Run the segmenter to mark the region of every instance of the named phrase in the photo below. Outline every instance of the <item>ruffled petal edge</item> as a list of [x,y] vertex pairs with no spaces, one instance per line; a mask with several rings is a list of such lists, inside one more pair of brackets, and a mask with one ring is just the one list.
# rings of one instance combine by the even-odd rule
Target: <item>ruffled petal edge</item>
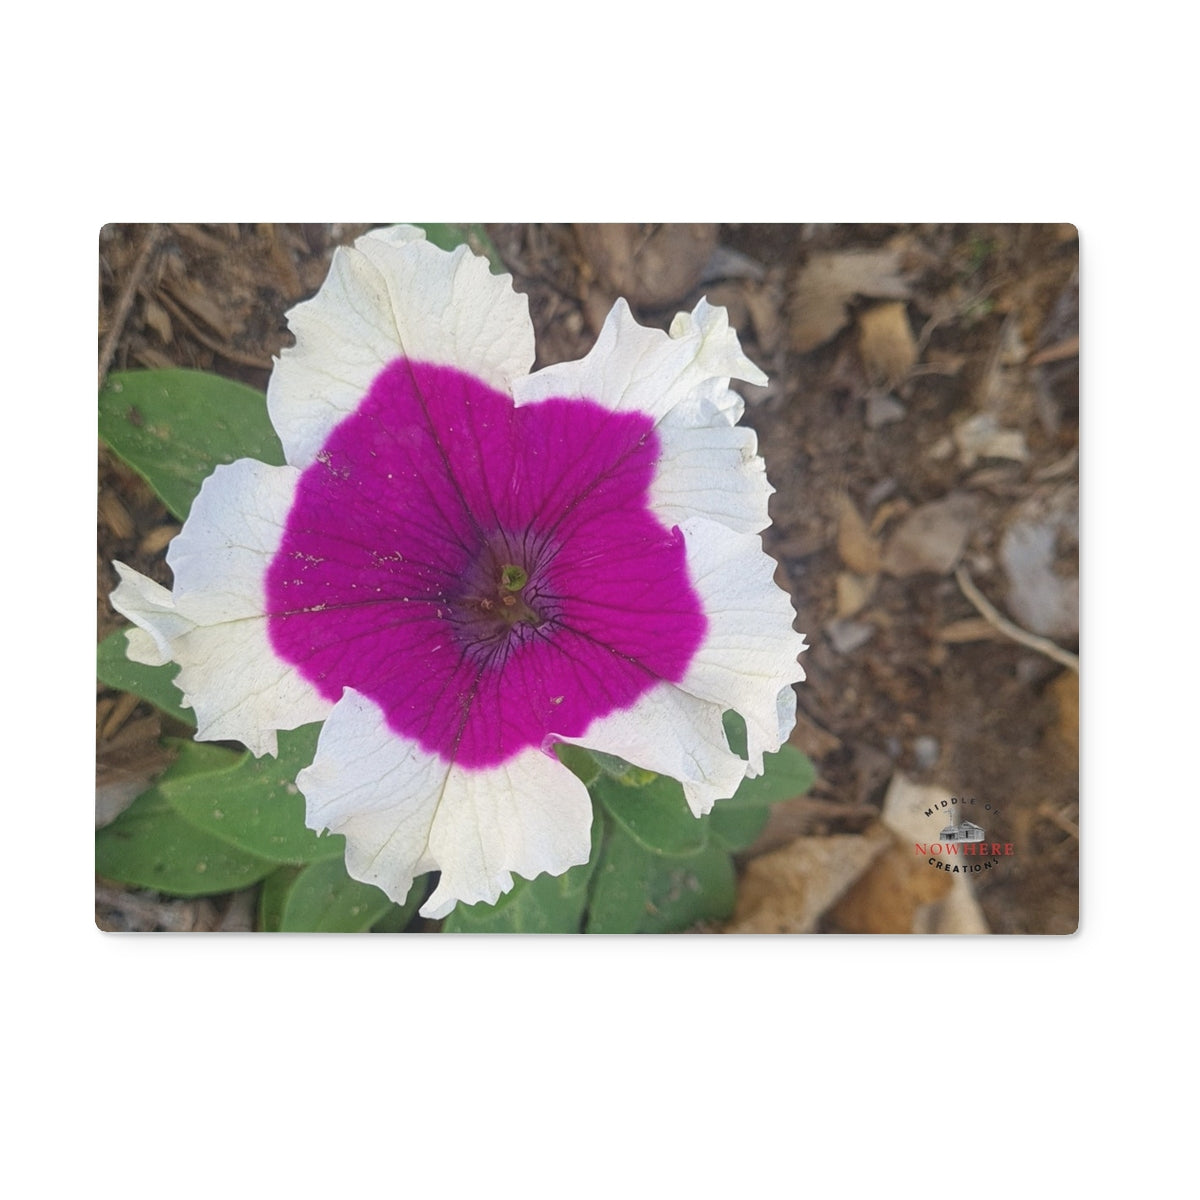
[[740,713],[746,723],[750,776],[762,773],[764,753],[778,750],[795,724],[795,696],[791,686],[805,677],[798,657],[807,647],[803,636],[793,629],[795,614],[790,595],[773,582],[777,563],[763,550],[759,536],[736,532],[715,521],[692,519],[680,525],[686,544],[690,579],[700,597],[708,623],[706,634],[678,686],[695,697]]
[[742,352],[736,333],[730,328],[726,311],[701,299],[691,313],[678,313],[669,334],[638,324],[625,300],[618,299],[610,312],[591,351],[580,360],[550,366],[516,382],[512,391],[517,404],[526,404],[553,397],[586,398],[615,411],[636,411],[648,414],[656,423],[678,405],[698,402],[701,397],[719,397],[722,410],[731,413],[730,424],[740,415],[740,400],[730,400],[728,386],[732,377],[763,386],[768,378]]
[[542,873],[556,875],[589,859],[592,805],[585,786],[553,756],[532,748],[496,767],[470,771],[422,750],[416,743],[393,732],[377,704],[348,687],[324,724],[313,764],[298,774],[297,783],[306,800],[306,820],[311,828],[343,834],[347,838],[346,866],[352,877],[378,886],[394,900],[402,902],[417,875],[436,869],[441,872],[437,887],[419,911],[434,920],[444,916],[458,903],[492,903],[513,886],[513,874],[531,879]]
[[110,601],[139,628],[127,639],[132,660],[159,666],[173,660],[181,666],[174,682],[183,694],[182,703],[196,712],[198,740],[238,740],[257,756],[277,753],[277,731],[324,719],[332,706],[293,666],[277,656],[271,646],[265,611],[264,574],[279,544],[298,473],[292,467],[273,467],[247,458],[218,468],[204,483],[182,531],[172,544],[166,558],[176,577],[171,592],[122,564],[116,564],[120,582]]
[[316,295],[288,312],[289,326],[297,341],[278,357],[268,387],[268,409],[289,463],[302,467],[312,463],[334,426],[357,407],[384,366],[400,357],[457,368],[506,393],[534,360],[534,333],[526,297],[513,289],[511,276],[492,274],[488,262],[463,245],[448,253],[425,241],[423,231],[407,225],[372,231],[334,253],[328,277]]

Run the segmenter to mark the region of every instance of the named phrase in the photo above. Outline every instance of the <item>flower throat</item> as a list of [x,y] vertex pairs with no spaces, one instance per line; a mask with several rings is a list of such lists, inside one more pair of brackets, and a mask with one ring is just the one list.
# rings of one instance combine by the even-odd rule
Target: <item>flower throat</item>
[[523,593],[529,581],[528,572],[521,566],[511,563],[502,563],[494,574],[496,578],[494,586],[489,590],[485,588],[483,595],[462,597],[460,604],[478,619],[502,627],[511,627],[522,623],[536,628],[543,624],[544,618],[529,602]]

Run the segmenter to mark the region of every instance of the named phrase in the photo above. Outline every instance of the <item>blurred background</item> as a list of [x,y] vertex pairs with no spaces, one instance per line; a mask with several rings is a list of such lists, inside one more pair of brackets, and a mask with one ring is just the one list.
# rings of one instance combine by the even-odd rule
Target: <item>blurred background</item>
[[[810,794],[779,804],[760,840],[740,857],[739,901],[731,921],[702,931],[869,933],[934,932],[1070,933],[1078,922],[1078,240],[1074,227],[1054,225],[506,225],[467,226],[477,249],[492,251],[530,301],[541,365],[586,354],[615,297],[624,296],[641,322],[662,327],[702,296],[727,308],[747,354],[771,377],[765,389],[738,384],[776,492],[764,541],[809,642],[793,743],[813,759],[820,777]],[[284,313],[323,282],[332,253],[371,225],[106,225],[99,239],[99,371],[179,366],[206,370],[265,389],[273,356],[290,343]],[[125,624],[109,605],[114,557],[169,585],[164,549],[179,528],[143,482],[100,445],[98,483],[97,638]],[[165,767],[162,714],[134,698],[97,685],[97,823],[107,822]],[[97,923],[107,929],[237,930],[254,928],[255,891],[185,901],[98,882]],[[996,867],[966,880],[934,869],[913,847],[939,831],[915,816],[951,795],[988,806],[987,833],[1013,848]]]

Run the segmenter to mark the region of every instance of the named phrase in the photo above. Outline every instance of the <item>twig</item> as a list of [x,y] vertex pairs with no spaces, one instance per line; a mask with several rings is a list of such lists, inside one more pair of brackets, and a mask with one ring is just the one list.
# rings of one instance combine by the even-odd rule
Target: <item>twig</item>
[[1052,808],[1047,804],[1041,804],[1037,810],[1038,814],[1044,817],[1066,833],[1077,840],[1079,839],[1079,829],[1077,825]]
[[119,296],[113,316],[112,324],[102,346],[99,357],[98,386],[102,386],[133,304],[134,299],[164,235],[163,226],[155,224],[148,230],[128,278]]
[[1079,356],[1079,339],[1077,335],[1041,350],[1028,359],[1027,364],[1032,367],[1051,363]]
[[271,370],[272,364],[270,358],[264,359],[260,356],[241,351],[215,339],[206,334],[175,299],[165,292],[161,292],[158,297],[168,312],[176,318],[187,332],[204,346],[226,360],[245,366],[262,370]]
[[1079,669],[1079,659],[1077,655],[1060,647],[1050,640],[1028,632],[1013,623],[996,610],[972,582],[964,567],[960,564],[955,571],[955,578],[964,595],[988,622],[1009,638],[1031,649],[1043,654],[1064,666],[1078,673]]

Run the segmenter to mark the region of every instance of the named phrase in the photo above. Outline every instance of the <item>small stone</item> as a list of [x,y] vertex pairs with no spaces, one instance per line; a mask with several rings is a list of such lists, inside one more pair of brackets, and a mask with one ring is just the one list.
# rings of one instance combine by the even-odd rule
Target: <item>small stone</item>
[[874,430],[891,423],[902,420],[907,414],[905,407],[892,396],[873,393],[867,399],[865,414],[865,421],[868,428]]
[[1055,570],[1059,532],[1068,523],[1051,518],[1042,523],[1019,521],[1012,524],[1003,537],[1000,548],[1000,557],[1009,580],[1007,603],[1013,618],[1033,633],[1051,637],[1074,637],[1079,631],[1079,582],[1077,574],[1061,575]]
[[[874,510],[896,492],[897,482],[894,477],[886,477],[874,485],[868,492],[865,499],[865,506],[868,511]],[[871,527],[873,533],[877,528],[874,519]]]
[[993,458],[1006,459],[1022,463],[1028,461],[1029,455],[1024,436],[1020,431],[1001,428],[992,414],[980,413],[959,424],[954,431],[954,439],[958,447],[960,460],[963,467],[969,469],[981,458]]
[[915,763],[920,770],[928,770],[936,763],[940,752],[940,746],[937,739],[929,735],[921,735],[913,741],[913,752]]
[[840,654],[849,654],[866,643],[875,634],[875,626],[867,623],[848,620],[835,620],[826,625],[825,632],[835,651]]
[[892,575],[906,576],[927,572],[944,575],[952,571],[963,553],[978,506],[978,499],[965,493],[956,492],[936,501],[921,506],[907,515],[889,539],[883,555],[883,569]]

